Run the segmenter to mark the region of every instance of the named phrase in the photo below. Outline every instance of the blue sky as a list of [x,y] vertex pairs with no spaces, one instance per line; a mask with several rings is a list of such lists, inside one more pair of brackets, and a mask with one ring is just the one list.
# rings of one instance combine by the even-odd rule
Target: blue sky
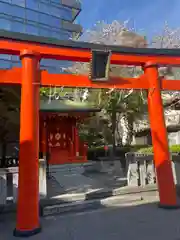
[[107,22],[111,22],[115,20],[123,21],[129,19],[138,31],[144,34],[150,38],[152,36],[162,31],[165,20],[168,22],[169,26],[174,27],[180,27],[180,0],[82,0],[82,11],[78,17],[77,22],[81,24],[84,29],[90,29],[96,22],[100,20],[104,20]]

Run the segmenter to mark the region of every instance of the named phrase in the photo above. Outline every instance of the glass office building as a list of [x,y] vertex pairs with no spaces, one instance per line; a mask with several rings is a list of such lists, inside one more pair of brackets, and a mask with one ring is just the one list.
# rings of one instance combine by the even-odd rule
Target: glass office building
[[[38,36],[50,37],[63,40],[68,39],[77,38],[81,34],[82,30],[81,26],[74,23],[74,21],[81,10],[81,5],[79,0],[0,0],[0,29],[17,32],[31,34]],[[4,55],[0,55],[0,68],[6,69],[10,68],[14,66],[19,67],[21,64],[17,56]],[[61,72],[61,67],[59,61],[41,59],[41,68],[46,69],[50,72]]]

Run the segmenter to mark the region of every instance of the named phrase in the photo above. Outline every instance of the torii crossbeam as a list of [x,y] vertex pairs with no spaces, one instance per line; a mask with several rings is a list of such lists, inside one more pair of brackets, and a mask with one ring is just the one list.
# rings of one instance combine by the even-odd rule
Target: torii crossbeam
[[[39,90],[40,86],[55,86],[76,87],[99,88],[138,89],[148,89],[148,100],[149,114],[154,152],[154,159],[157,175],[158,186],[159,190],[160,206],[165,207],[174,208],[178,207],[175,186],[173,179],[167,136],[161,96],[161,90],[180,90],[180,80],[172,80],[160,79],[158,73],[158,65],[180,65],[180,49],[139,49],[116,46],[110,46],[81,42],[65,41],[61,41],[53,39],[41,38],[34,36],[24,34],[0,31],[0,54],[6,54],[19,55],[22,63],[22,68],[13,68],[9,70],[0,70],[0,84],[21,84],[21,102],[20,125],[20,144],[19,167],[19,182],[17,216],[16,228],[14,232],[14,236],[29,236],[40,232],[39,211],[38,167],[39,139]],[[111,64],[128,65],[142,66],[144,69],[144,74],[138,78],[132,78],[110,77],[108,82],[92,82],[87,76],[64,74],[50,74],[46,71],[40,71],[39,67],[39,63],[42,58],[50,59],[76,61],[79,62],[89,62],[91,59],[91,50],[100,50],[105,51],[110,50],[112,53],[110,60]]]

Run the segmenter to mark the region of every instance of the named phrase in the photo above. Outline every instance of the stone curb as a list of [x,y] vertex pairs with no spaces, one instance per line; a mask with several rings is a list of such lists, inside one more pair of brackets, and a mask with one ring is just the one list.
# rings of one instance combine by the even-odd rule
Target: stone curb
[[96,199],[100,199],[109,197],[114,196],[121,195],[136,194],[140,193],[153,191],[157,191],[157,186],[154,184],[150,185],[148,185],[144,187],[140,186],[141,187],[125,187],[117,188],[109,190],[103,191],[99,191],[86,194],[86,200]]
[[46,206],[42,211],[42,217],[46,217],[61,214],[73,213],[82,212],[88,210],[92,210],[105,208],[109,206],[112,206],[113,203],[117,203],[118,201],[118,204],[128,203],[142,200],[142,198],[140,195],[136,196],[132,195],[127,197],[127,195],[125,196],[121,196],[115,197],[115,196],[104,199],[89,200],[76,202],[72,203],[62,204],[50,206]]
[[[137,194],[145,192],[152,192],[157,191],[157,186],[155,185],[148,186],[144,187],[124,187],[113,189],[108,189],[91,192],[86,194],[82,193],[78,194],[69,194],[65,195],[58,198],[52,199],[47,199],[41,200],[40,204],[42,208],[48,206],[63,204],[70,204],[70,203],[83,201],[98,200],[108,198],[114,196],[121,196],[133,194]],[[71,201],[67,200],[71,198]]]
[[83,201],[72,203],[61,204],[49,206],[43,207],[41,215],[44,217],[54,215],[60,214],[64,214],[70,212],[77,212],[82,211],[88,209],[93,209],[100,208],[101,205],[99,200],[93,200],[91,201]]
[[[85,194],[78,194],[70,195],[72,200],[70,201],[63,199],[63,197],[55,199],[48,199],[40,200],[40,215],[43,215],[43,212],[46,207],[59,206],[65,207],[65,209],[71,208],[72,211],[72,205],[73,207],[76,205],[81,203],[81,205],[79,205],[75,208],[81,208],[83,209],[85,205],[90,207],[93,205],[100,206],[100,200],[101,200],[116,196],[137,195],[141,193],[152,192],[156,192],[157,190],[157,186],[155,185],[148,185],[144,187],[124,187],[113,189],[107,189],[102,191],[102,190]],[[13,204],[8,204],[5,206],[0,206],[0,213],[9,213],[16,212],[16,204],[12,203]],[[73,202],[73,198],[75,199]],[[68,210],[64,210],[64,212],[66,211]]]
[[93,193],[86,194],[85,199],[80,199],[79,201],[73,202],[66,202],[58,204],[44,205],[41,209],[41,216],[45,217],[46,216],[56,215],[61,214],[77,212],[81,212],[87,210],[99,209],[100,208],[105,207],[104,204],[107,200],[112,202],[113,197],[118,197],[118,201],[120,202],[124,202],[141,200],[143,194],[145,194],[151,192],[157,192],[157,186],[155,185],[151,185],[153,186],[139,187],[140,188],[135,187],[135,188],[131,187],[127,188],[127,187],[110,190],[95,192],[91,192]]

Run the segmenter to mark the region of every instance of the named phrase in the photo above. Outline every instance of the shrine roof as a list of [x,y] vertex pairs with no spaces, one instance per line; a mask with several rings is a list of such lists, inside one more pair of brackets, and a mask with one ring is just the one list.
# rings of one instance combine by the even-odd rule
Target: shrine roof
[[52,101],[45,100],[41,100],[40,103],[40,111],[45,112],[59,112],[63,113],[70,112],[99,112],[102,110],[99,108],[95,108],[97,107],[93,106],[86,102],[80,102],[68,100],[50,100]]

